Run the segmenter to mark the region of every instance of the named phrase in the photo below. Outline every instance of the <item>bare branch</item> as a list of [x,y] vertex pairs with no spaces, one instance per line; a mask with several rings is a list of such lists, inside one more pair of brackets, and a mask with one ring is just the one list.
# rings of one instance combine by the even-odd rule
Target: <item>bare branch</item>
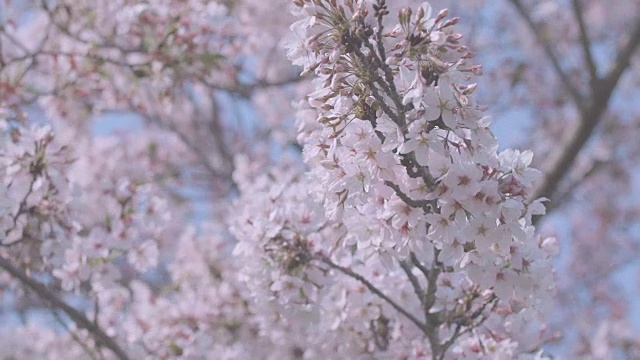
[[[209,130],[209,134],[215,139],[214,144],[217,151],[224,161],[231,168],[233,168],[233,155],[229,151],[229,149],[225,142],[225,133],[221,122],[220,109],[218,102],[213,94],[210,94],[209,98],[211,103],[211,113],[207,122]],[[233,173],[233,171],[229,171],[229,173]]]
[[205,168],[213,177],[231,181],[231,174],[218,169],[210,162],[208,154],[202,149],[192,142],[189,136],[176,127],[174,123],[170,121],[163,121],[159,116],[140,113],[138,114],[146,120],[152,122],[164,127],[174,133],[189,150],[191,150]]
[[553,153],[544,169],[545,177],[530,199],[545,197],[552,199],[558,185],[573,164],[578,154],[592,134],[607,108],[610,99],[623,73],[629,66],[631,58],[640,45],[640,20],[639,18],[625,45],[620,48],[614,64],[605,77],[594,82],[591,86],[591,99],[588,107],[580,112],[581,119],[570,132],[565,143],[565,147]]
[[[640,18],[636,18],[635,28],[630,33],[628,40],[624,46],[620,48],[613,66],[603,81],[602,80],[603,85],[601,89],[602,92],[612,92],[625,70],[629,67],[631,58],[637,50],[640,45]],[[598,92],[593,92],[597,95],[598,95]]]
[[28,275],[5,258],[0,255],[0,267],[22,283],[27,287],[34,291],[37,295],[65,313],[80,327],[88,331],[93,336],[97,343],[102,345],[111,350],[119,360],[128,360],[129,358],[125,351],[95,323],[91,321],[82,313],[69,305],[61,299],[51,290],[41,283],[33,279]]
[[546,211],[550,212],[556,209],[559,205],[563,203],[569,199],[573,193],[573,189],[577,188],[577,187],[591,179],[596,175],[601,173],[604,169],[605,170],[610,163],[610,161],[598,161],[600,160],[594,162],[590,168],[585,172],[575,179],[567,184],[560,187],[556,192],[554,202],[546,205]]
[[590,75],[591,81],[596,81],[597,77],[598,78],[596,65],[591,51],[591,46],[584,21],[582,5],[580,4],[580,0],[572,0],[573,11],[577,21],[579,27],[580,35],[580,41],[582,48],[585,61]]
[[233,94],[245,99],[249,99],[255,91],[275,87],[279,87],[293,84],[304,81],[308,77],[300,76],[292,76],[294,77],[280,79],[275,81],[270,81],[262,79],[250,84],[238,84],[234,86],[224,85],[217,84],[202,80],[203,84],[213,90],[217,90]]
[[521,0],[511,0],[511,2],[516,8],[521,17],[524,19],[531,31],[535,36],[538,41],[543,47],[545,53],[551,62],[556,73],[565,88],[569,93],[575,104],[580,109],[584,109],[584,98],[572,84],[568,76],[562,68],[559,60],[549,42],[545,40],[538,25],[536,25],[530,15],[531,11],[525,8]]

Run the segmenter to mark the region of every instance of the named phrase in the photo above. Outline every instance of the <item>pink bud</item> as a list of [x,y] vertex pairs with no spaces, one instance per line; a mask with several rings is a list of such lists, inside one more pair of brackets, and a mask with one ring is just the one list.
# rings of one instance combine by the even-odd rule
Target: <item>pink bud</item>
[[448,15],[448,9],[444,8],[446,9],[441,10],[438,14],[435,20],[435,23],[437,23],[443,19]]

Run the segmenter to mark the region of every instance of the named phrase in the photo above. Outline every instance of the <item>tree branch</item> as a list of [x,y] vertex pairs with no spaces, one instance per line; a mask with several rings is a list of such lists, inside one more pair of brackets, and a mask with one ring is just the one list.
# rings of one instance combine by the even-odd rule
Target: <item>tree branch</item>
[[585,172],[581,174],[575,179],[567,184],[560,187],[556,190],[555,199],[555,203],[549,203],[545,206],[548,213],[554,210],[561,204],[568,200],[573,193],[573,189],[577,188],[577,187],[591,179],[594,176],[600,173],[609,165],[611,161],[600,161],[598,160],[593,163],[592,167]]
[[572,4],[574,13],[577,21],[580,33],[580,41],[582,48],[585,61],[589,72],[590,78],[593,83],[598,78],[596,65],[591,51],[590,41],[588,35],[585,24],[583,14],[582,5],[580,4],[580,0],[572,0]]
[[51,290],[41,283],[33,279],[20,269],[16,267],[4,257],[0,256],[0,267],[33,291],[41,298],[51,303],[54,307],[59,309],[66,313],[78,326],[88,331],[94,338],[97,344],[101,344],[111,350],[119,360],[128,360],[129,358],[125,351],[96,324],[91,321],[83,314],[69,305],[61,299]]
[[[437,280],[440,273],[438,269],[434,266],[431,270],[426,268],[418,259],[414,252],[410,252],[410,261],[423,273],[427,282],[427,286],[426,291],[423,291],[424,297],[422,301],[423,308],[426,324],[425,333],[429,341],[432,351],[432,359],[437,360],[440,356],[439,354],[443,355],[446,351],[440,342],[440,338],[439,327],[442,323],[440,316],[440,312],[431,313],[431,310],[436,300],[437,284]],[[438,249],[434,249],[435,255],[435,259],[437,259],[439,253]]]
[[210,161],[207,153],[195,144],[190,137],[179,129],[177,127],[173,121],[163,121],[160,116],[141,113],[137,113],[146,120],[157,124],[169,130],[175,134],[187,148],[193,152],[207,172],[208,172],[214,177],[232,182],[231,173],[227,173],[215,167]]
[[640,45],[640,18],[624,46],[620,48],[614,64],[605,77],[592,83],[591,88],[591,99],[588,107],[580,112],[580,120],[571,131],[564,148],[552,154],[544,170],[545,177],[531,198],[532,200],[541,197],[547,197],[553,201],[552,197],[556,191],[558,185],[572,165],[580,151],[590,137],[608,106],[609,101],[623,73],[629,66],[631,58]]
[[578,91],[571,83],[568,76],[561,67],[560,62],[549,42],[545,40],[538,26],[534,22],[530,15],[530,11],[526,9],[520,0],[510,0],[511,2],[516,8],[521,17],[524,19],[531,31],[535,36],[538,41],[543,47],[545,53],[551,62],[554,69],[557,75],[560,79],[564,87],[568,91],[576,106],[580,109],[584,109],[584,100],[582,96]]
[[426,279],[429,279],[430,275],[430,270],[425,267],[419,260],[416,256],[415,253],[411,252],[410,254],[410,258],[413,264],[422,272]]
[[317,254],[316,258],[330,267],[341,272],[346,275],[351,277],[360,282],[372,292],[384,300],[413,323],[421,330],[426,333],[427,332],[426,325],[402,307],[392,299],[390,298],[361,275],[349,269],[336,264],[323,254]]
[[400,261],[400,265],[410,281],[414,289],[415,294],[419,299],[422,305],[424,306],[425,297],[424,292],[417,277],[413,274],[412,269],[412,264],[405,260]]
[[253,83],[245,84],[240,83],[231,86],[227,85],[222,85],[202,80],[202,83],[212,90],[217,90],[237,95],[244,99],[250,99],[253,94],[256,90],[261,90],[273,87],[278,87],[295,84],[306,80],[309,78],[302,76],[292,76],[294,77],[284,78],[279,80],[271,81],[260,79]]
[[74,342],[81,346],[87,355],[93,360],[97,360],[97,356],[94,352],[94,349],[91,349],[89,345],[85,344],[76,333],[74,333],[70,326],[64,320],[55,307],[50,307],[49,310],[56,320],[70,335]]
[[432,212],[432,209],[435,209],[437,205],[437,200],[416,200],[411,198],[401,190],[399,186],[389,181],[385,181],[384,183],[395,191],[396,195],[404,202],[408,205],[414,208],[418,208],[423,209],[426,214]]

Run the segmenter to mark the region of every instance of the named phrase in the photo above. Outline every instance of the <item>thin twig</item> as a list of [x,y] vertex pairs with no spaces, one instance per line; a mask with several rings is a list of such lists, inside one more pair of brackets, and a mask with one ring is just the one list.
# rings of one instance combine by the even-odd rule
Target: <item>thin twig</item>
[[255,91],[275,87],[280,87],[295,84],[307,80],[307,78],[303,76],[299,76],[295,76],[281,79],[280,80],[270,81],[262,79],[253,83],[245,84],[238,84],[234,86],[216,84],[208,81],[203,81],[203,84],[213,90],[217,90],[236,95],[244,99],[250,99]]
[[597,77],[597,70],[593,56],[591,50],[591,46],[584,20],[582,6],[580,3],[580,0],[572,0],[572,4],[574,13],[577,21],[580,33],[580,41],[582,48],[586,64],[590,75],[591,81],[596,81]]
[[427,213],[433,212],[429,209],[435,209],[437,202],[436,200],[416,200],[411,198],[401,190],[399,186],[395,184],[390,181],[385,181],[385,185],[386,185],[393,189],[398,197],[404,202],[408,205],[414,208],[418,208],[423,209]]
[[412,322],[421,330],[426,333],[427,332],[426,325],[406,310],[376,287],[361,275],[349,269],[336,264],[323,254],[317,254],[316,258],[330,267],[341,272],[346,275],[351,277],[362,283],[368,289],[379,297],[383,299],[395,309]]
[[417,258],[415,254],[415,253],[412,252],[410,255],[411,260],[414,265],[424,274],[425,278],[429,278],[430,270],[425,267]]
[[231,174],[223,172],[212,165],[206,152],[195,144],[193,142],[191,138],[186,134],[178,129],[174,123],[170,121],[163,121],[160,116],[140,113],[141,116],[146,120],[157,124],[164,127],[174,133],[189,150],[191,150],[208,172],[215,178],[226,180],[231,179]]
[[456,326],[453,333],[449,339],[442,344],[442,349],[443,349],[440,360],[441,359],[442,359],[446,353],[446,352],[451,346],[459,336],[462,328],[462,324],[456,324]]

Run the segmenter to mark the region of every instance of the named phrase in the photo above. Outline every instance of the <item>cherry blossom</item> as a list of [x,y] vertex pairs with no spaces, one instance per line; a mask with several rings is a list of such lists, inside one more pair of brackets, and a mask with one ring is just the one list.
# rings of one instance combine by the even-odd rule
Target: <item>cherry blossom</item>
[[[445,1],[324,0],[230,1],[205,0],[115,1],[64,0],[52,2],[0,1],[0,238],[0,286],[3,296],[0,358],[174,359],[518,359],[638,357],[640,343],[634,333],[634,291],[626,283],[637,253],[636,158],[635,73],[639,38],[636,1],[525,2]],[[529,119],[525,138],[504,132],[521,127],[520,120]]]

